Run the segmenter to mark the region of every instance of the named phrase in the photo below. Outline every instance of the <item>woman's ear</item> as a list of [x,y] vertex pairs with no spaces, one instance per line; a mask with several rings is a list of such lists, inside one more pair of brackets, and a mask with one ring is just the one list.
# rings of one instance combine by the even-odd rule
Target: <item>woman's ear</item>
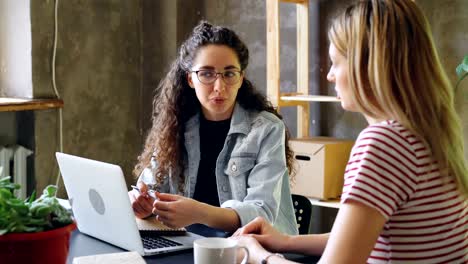
[[187,81],[189,85],[191,88],[195,88],[193,82],[192,78],[192,74],[193,73],[189,72],[187,74]]

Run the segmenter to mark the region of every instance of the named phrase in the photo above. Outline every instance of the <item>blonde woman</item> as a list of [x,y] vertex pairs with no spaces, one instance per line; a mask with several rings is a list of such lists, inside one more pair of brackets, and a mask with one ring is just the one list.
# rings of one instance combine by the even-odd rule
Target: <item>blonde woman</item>
[[360,1],[346,9],[333,23],[329,31],[331,67],[327,77],[329,81],[335,83],[335,88],[344,110],[362,113],[370,125],[360,133],[352,152],[346,170],[340,210],[330,234],[295,236],[281,234],[259,217],[235,233],[238,239],[250,247],[254,260],[264,263],[289,263],[280,256],[269,252],[299,252],[307,254],[322,255],[320,263],[440,263],[468,263],[468,171],[463,155],[463,142],[460,122],[454,108],[454,94],[440,63],[432,38],[428,22],[416,4],[410,0],[370,0]]

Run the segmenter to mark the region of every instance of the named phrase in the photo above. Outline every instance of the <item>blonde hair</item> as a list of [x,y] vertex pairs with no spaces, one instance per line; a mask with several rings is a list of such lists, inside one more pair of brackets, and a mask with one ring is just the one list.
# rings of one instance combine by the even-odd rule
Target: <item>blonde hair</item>
[[464,158],[463,140],[461,124],[454,105],[454,91],[440,62],[433,40],[429,24],[419,7],[412,0],[367,0],[358,2],[350,7],[334,20],[328,33],[330,41],[342,55],[348,59],[348,71],[350,87],[353,92],[351,98],[358,111],[373,118],[380,118],[384,117],[396,120],[421,138],[430,151],[446,177],[454,177],[459,189],[464,196],[468,198],[468,170]]

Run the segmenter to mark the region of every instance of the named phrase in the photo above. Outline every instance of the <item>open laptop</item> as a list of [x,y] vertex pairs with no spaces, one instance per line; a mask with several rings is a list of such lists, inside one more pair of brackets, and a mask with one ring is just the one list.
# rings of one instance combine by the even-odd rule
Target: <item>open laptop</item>
[[188,249],[192,248],[194,240],[203,237],[187,231],[184,235],[170,236],[163,236],[139,231],[131,205],[123,173],[119,166],[57,152],[56,156],[73,212],[79,231],[127,250],[137,252],[141,255],[151,255]]

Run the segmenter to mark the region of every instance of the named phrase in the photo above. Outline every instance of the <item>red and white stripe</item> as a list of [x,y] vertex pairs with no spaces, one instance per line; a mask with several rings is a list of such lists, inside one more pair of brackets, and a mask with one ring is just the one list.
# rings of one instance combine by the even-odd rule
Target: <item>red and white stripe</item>
[[345,173],[345,180],[342,197],[342,202],[351,199],[360,202],[377,210],[387,219],[386,223],[368,260],[369,263],[468,263],[468,202],[460,194],[453,179],[442,178],[436,163],[431,159],[430,152],[418,138],[396,121],[386,121],[381,123],[370,126],[361,132],[352,151]]

